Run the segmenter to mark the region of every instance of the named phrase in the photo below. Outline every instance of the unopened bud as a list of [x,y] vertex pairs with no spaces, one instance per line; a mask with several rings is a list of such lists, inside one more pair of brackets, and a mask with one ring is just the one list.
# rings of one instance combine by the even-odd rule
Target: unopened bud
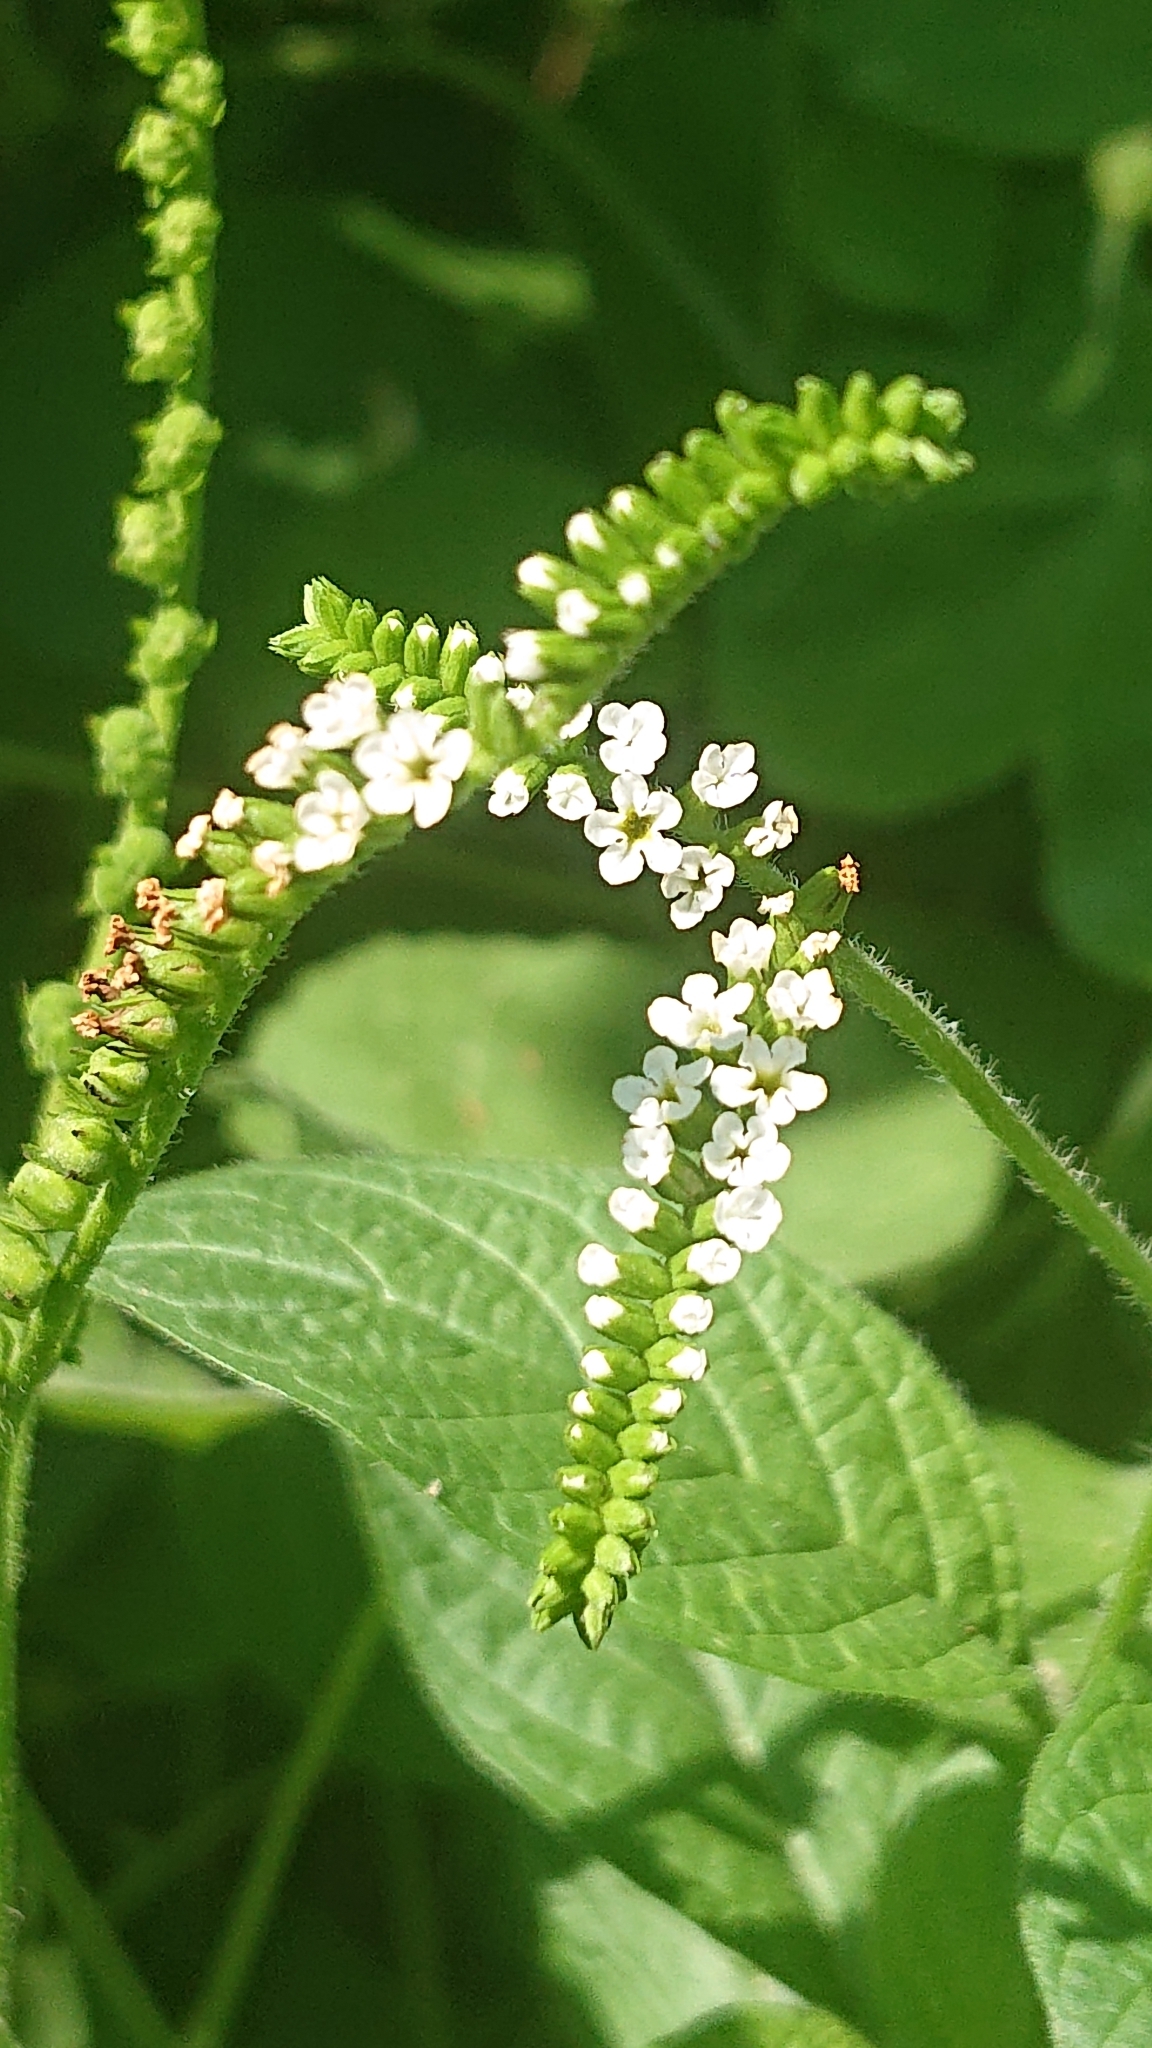
[[96,757],[99,786],[104,794],[147,801],[164,793],[167,779],[168,755],[163,737],[149,713],[137,706],[121,706],[89,721]]
[[176,872],[170,840],[157,827],[131,827],[115,841],[97,849],[87,881],[85,908],[95,912],[130,914],[134,909],[135,886],[142,875],[154,874],[164,879]]
[[221,215],[212,201],[200,194],[173,197],[144,221],[140,230],[148,237],[152,247],[149,274],[161,277],[173,277],[181,273],[195,274],[203,271],[211,260],[221,224]]
[[217,631],[215,623],[182,606],[160,606],[149,617],[130,621],[135,647],[127,672],[134,679],[148,688],[182,688],[215,644]]
[[109,47],[124,57],[146,76],[160,76],[196,39],[196,26],[192,11],[183,0],[115,0],[115,11],[121,27],[108,38]]
[[210,129],[218,125],[224,114],[223,73],[219,64],[204,52],[195,52],[181,58],[173,67],[161,86],[159,96],[164,106],[175,114],[185,116],[199,128]]
[[189,376],[195,364],[196,348],[203,326],[203,316],[194,279],[180,274],[169,287],[121,305],[118,313],[129,334],[129,356],[125,371],[129,381],[179,383]]
[[77,1073],[85,1063],[85,1053],[70,1022],[77,1009],[77,992],[75,984],[47,980],[27,993],[23,1009],[24,1040],[30,1064],[37,1073],[44,1075],[63,1075]]
[[50,1230],[70,1230],[82,1220],[93,1198],[92,1187],[65,1177],[53,1168],[28,1159],[20,1168],[11,1183],[10,1194],[41,1227]]
[[176,585],[186,556],[189,533],[186,504],[180,492],[173,491],[149,499],[121,498],[116,505],[115,547],[111,563],[117,573],[158,591],[170,590]]
[[43,1294],[53,1274],[52,1260],[43,1247],[6,1224],[0,1224],[0,1298],[8,1313],[18,1318],[27,1317]]
[[142,463],[134,488],[149,493],[174,490],[189,494],[203,484],[213,453],[224,433],[220,423],[198,402],[174,399],[153,418],[134,429],[142,449]]
[[841,430],[840,406],[836,391],[828,382],[816,377],[806,376],[798,379],[796,385],[796,420],[808,446],[819,451],[826,450]]
[[184,183],[195,165],[201,142],[199,129],[183,115],[148,105],[138,113],[118,156],[118,168],[137,174],[143,183],[150,203],[155,204],[166,194]]

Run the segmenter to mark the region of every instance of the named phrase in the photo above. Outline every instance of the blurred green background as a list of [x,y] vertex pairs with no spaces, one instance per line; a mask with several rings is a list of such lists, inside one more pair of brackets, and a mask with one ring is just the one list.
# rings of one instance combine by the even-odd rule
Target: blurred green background
[[[784,0],[377,0],[376,6],[217,0],[209,24],[228,79],[215,403],[228,429],[210,489],[204,597],[221,642],[193,688],[175,823],[205,802],[299,691],[264,643],[297,618],[301,582],[319,572],[380,604],[469,618],[487,639],[513,620],[513,563],[707,413],[724,385],[784,399],[796,374],[918,371],[967,395],[977,476],[926,504],[798,513],[649,656],[636,685],[669,705],[678,772],[705,738],[754,738],[767,786],[801,806],[805,868],[852,849],[866,877],[856,925],[960,1021],[1051,1133],[1083,1147],[1141,1228],[1152,1229],[1152,274],[1143,224],[1110,239],[1085,169],[1104,139],[1152,119],[1152,20],[1141,0]],[[509,1761],[503,1704],[478,1733],[436,1689],[437,1650],[392,1637],[302,1842],[238,2042],[648,2047],[653,2007],[612,1992],[619,1961],[592,1967],[588,1928],[608,1917],[637,1958],[676,1943],[692,1993],[659,2022],[668,2037],[772,1971],[895,2047],[983,2041],[972,2015],[912,2023],[884,2005],[907,1871],[855,1867],[817,1934],[792,1910],[780,1840],[819,1840],[826,1784],[908,1770],[926,1738],[918,1717],[757,1695],[680,1747],[632,1731],[629,1770],[564,1807]],[[26,1743],[33,1783],[172,2012],[211,1942],[261,1792],[365,1593],[366,1557],[335,1454],[303,1423],[218,1391],[108,1322],[50,1392],[37,1469],[26,1620]],[[170,1167],[381,1144],[611,1162],[617,1141],[606,1089],[643,1048],[643,1004],[699,960],[670,935],[653,891],[604,891],[579,837],[545,815],[500,824],[476,807],[327,902],[276,969],[187,1125]],[[19,988],[73,962],[77,879],[106,813],[89,793],[83,720],[115,700],[132,593],[108,574],[110,504],[132,473],[128,424],[147,407],[122,381],[114,304],[140,287],[133,189],[110,168],[139,84],[103,47],[98,0],[0,0],[0,401],[6,1049],[0,1054],[0,1141],[14,1159],[32,1100],[16,1047]],[[833,1105],[797,1142],[785,1242],[902,1313],[981,1408],[1123,1462],[1148,1439],[1151,1343],[1087,1257],[1003,1171],[982,1133],[868,1020],[854,1017],[825,1049]],[[31,1875],[26,2048],[120,2041]],[[518,1627],[514,1588],[498,1622],[475,1617],[475,1676]],[[969,1787],[1008,1870],[1012,1821]],[[395,1568],[420,1578],[419,1538],[408,1531]],[[788,1752],[770,1783],[768,1724]]]

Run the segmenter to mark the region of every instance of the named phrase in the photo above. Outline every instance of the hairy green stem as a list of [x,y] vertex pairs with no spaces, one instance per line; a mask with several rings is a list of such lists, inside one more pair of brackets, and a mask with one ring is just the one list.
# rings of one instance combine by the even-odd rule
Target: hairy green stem
[[238,1889],[233,1909],[187,2029],[188,2048],[221,2048],[263,1943],[277,1892],[284,1876],[299,1829],[376,1653],[385,1625],[385,1606],[375,1597],[357,1617],[321,1688],[305,1726],[274,1793]]
[[19,1584],[22,1576],[25,1512],[33,1432],[30,1400],[20,1392],[11,1390],[0,1406],[0,2043],[8,2039],[3,2026],[11,2009],[12,1977],[20,1920],[16,1902],[18,1749],[16,1673]]
[[960,1095],[1035,1187],[1109,1267],[1142,1308],[1152,1318],[1152,1258],[1099,1193],[1086,1171],[1066,1161],[1036,1128],[1027,1111],[1003,1089],[950,1023],[938,1016],[922,998],[869,950],[849,941],[837,955],[838,979],[897,1033]]

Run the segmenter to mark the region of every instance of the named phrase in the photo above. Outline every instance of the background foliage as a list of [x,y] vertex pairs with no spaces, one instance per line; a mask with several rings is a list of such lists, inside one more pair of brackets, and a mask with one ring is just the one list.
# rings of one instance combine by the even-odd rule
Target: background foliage
[[[263,643],[293,618],[303,577],[321,571],[376,600],[502,627],[517,555],[556,541],[564,515],[698,420],[724,382],[782,398],[796,373],[917,369],[969,396],[978,476],[925,507],[799,514],[655,652],[642,680],[670,705],[685,754],[714,733],[755,739],[773,785],[801,805],[812,862],[854,849],[866,875],[859,926],[964,1023],[1050,1130],[1083,1145],[1142,1228],[1152,1228],[1152,893],[1150,631],[1152,280],[1137,236],[1116,307],[1090,297],[1095,218],[1083,161],[1105,134],[1152,115],[1152,30],[1135,0],[1061,6],[668,0],[406,0],[294,10],[283,0],[218,0],[211,27],[228,72],[216,404],[229,429],[210,493],[205,600],[222,633],[192,695],[181,816],[227,779],[293,688]],[[744,2048],[1027,2048],[1045,2038],[1009,1916],[1018,1816],[1010,1728],[949,1728],[927,1710],[837,1700],[622,1627],[599,1658],[524,1634],[518,1570],[400,1481],[351,1472],[316,1425],[216,1382],[100,1310],[44,1403],[25,1609],[25,1747],[33,1784],[157,1994],[174,2011],[214,1936],[254,1814],[382,1565],[392,1621],[295,1858],[238,2042]],[[171,1169],[402,1148],[597,1168],[615,1153],[607,1084],[635,1063],[645,1000],[681,969],[653,900],[597,887],[581,845],[545,815],[502,826],[474,809],[326,903],[272,978],[185,1132]],[[139,287],[130,190],[109,168],[137,88],[127,68],[102,55],[99,0],[8,0],[0,9],[0,216],[4,727],[0,764],[9,1019],[0,1138],[14,1156],[30,1102],[14,1041],[18,985],[71,964],[75,885],[102,813],[87,789],[82,721],[114,698],[130,596],[107,575],[108,508],[132,468],[114,303]],[[866,1020],[854,1018],[827,1048],[834,1104],[798,1147],[783,1245],[898,1311],[986,1413],[1018,1496],[1028,1580],[1057,1671],[1074,1672],[1088,1609],[1140,1507],[1152,1346],[1082,1251],[1003,1171],[981,1132]],[[31,1870],[26,2048],[119,2042],[91,1975],[77,1966]],[[775,1978],[837,2016],[796,2031],[764,2002]],[[1068,370],[1086,333],[1098,342],[1096,385],[1071,406]]]

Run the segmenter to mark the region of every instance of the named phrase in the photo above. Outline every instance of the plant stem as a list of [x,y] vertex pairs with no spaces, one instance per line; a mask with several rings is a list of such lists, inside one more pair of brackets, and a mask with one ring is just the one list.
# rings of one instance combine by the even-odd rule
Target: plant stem
[[1140,1620],[1152,1589],[1152,1495],[1150,1497],[1132,1541],[1113,1596],[1092,1644],[1081,1679],[1081,1692],[1105,1661],[1122,1650],[1129,1635]]
[[24,1519],[33,1432],[31,1402],[26,1394],[9,1387],[0,1406],[0,2044],[11,2040],[6,2023],[11,2010],[13,1966],[21,1917],[16,1902],[18,1768],[16,1671],[19,1586],[23,1568]]
[[21,1801],[21,1814],[26,1840],[66,1936],[104,1998],[126,2048],[179,2048],[178,2037],[159,2011],[122,1948],[102,1908],[75,1869],[65,1849],[44,1812],[26,1788]]
[[277,1891],[285,1873],[299,1828],[376,1652],[385,1624],[385,1608],[375,1597],[359,1614],[324,1682],[269,1805],[236,1894],[234,1906],[187,2027],[188,2048],[221,2048],[264,1940]]
[[1152,1260],[1144,1246],[1131,1234],[1119,1214],[1109,1207],[1085,1170],[1065,1160],[1035,1126],[1027,1112],[1002,1087],[961,1038],[955,1026],[938,1016],[922,998],[871,952],[850,941],[837,954],[838,980],[882,1018],[959,1094],[1036,1188],[1104,1261],[1145,1312],[1152,1318]]

